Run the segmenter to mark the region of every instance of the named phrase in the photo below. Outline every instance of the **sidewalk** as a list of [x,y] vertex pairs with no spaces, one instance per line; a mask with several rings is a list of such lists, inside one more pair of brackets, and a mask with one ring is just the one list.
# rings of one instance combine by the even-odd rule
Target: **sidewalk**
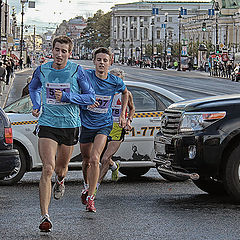
[[12,78],[10,77],[9,81],[9,85],[5,85],[5,86],[2,96],[0,96],[0,107],[3,108],[4,108],[7,102],[9,94],[11,90],[14,80],[16,76],[16,74],[29,70],[29,68],[24,68],[26,69],[19,70],[15,70],[14,75],[14,77]]

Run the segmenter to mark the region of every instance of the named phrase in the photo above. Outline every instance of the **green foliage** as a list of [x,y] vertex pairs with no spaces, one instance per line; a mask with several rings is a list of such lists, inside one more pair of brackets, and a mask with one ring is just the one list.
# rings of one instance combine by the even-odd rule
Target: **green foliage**
[[87,21],[87,27],[84,29],[82,37],[84,38],[84,43],[86,48],[93,49],[94,49],[101,46],[102,47],[109,47],[110,43],[110,31],[111,13],[109,12],[105,14],[102,10],[98,10],[94,15],[93,17],[89,17]]
[[145,44],[145,56],[150,57],[152,56],[152,45],[151,44],[147,44],[146,46]]

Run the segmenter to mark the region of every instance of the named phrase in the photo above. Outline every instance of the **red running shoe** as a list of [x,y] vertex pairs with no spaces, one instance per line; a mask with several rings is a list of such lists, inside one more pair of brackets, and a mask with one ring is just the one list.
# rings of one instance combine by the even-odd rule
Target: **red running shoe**
[[94,212],[95,214],[96,210],[94,200],[94,195],[90,196],[88,196],[87,199],[87,203],[86,210],[89,212]]
[[42,218],[40,223],[39,228],[41,232],[50,232],[52,228],[52,223],[50,219],[48,214],[45,214]]
[[83,205],[87,205],[87,199],[88,193],[88,189],[83,189],[85,190],[82,190],[81,200]]

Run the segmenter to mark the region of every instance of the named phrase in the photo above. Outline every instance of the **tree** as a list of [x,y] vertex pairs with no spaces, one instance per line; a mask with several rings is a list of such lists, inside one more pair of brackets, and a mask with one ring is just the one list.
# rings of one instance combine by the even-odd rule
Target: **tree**
[[89,17],[87,21],[87,26],[84,30],[82,36],[84,39],[84,43],[85,47],[92,50],[96,48],[101,46],[104,47],[109,47],[110,43],[110,29],[111,13],[109,12],[105,14],[102,10],[98,10],[94,15],[93,17]]

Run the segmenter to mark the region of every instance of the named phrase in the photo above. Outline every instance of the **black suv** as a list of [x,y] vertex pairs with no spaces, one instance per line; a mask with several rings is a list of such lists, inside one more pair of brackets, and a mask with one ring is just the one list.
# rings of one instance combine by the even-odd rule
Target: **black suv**
[[179,102],[171,105],[167,108],[162,116],[160,130],[155,137],[154,141],[154,145],[156,156],[154,160],[159,173],[170,178],[177,178],[184,179],[189,178],[202,190],[211,194],[215,194],[228,195],[236,201],[240,203],[240,95],[224,95]]
[[12,130],[10,121],[8,117],[5,113],[1,107],[0,109],[0,184],[4,184],[4,181],[1,181],[3,179],[11,174],[13,174],[15,168],[17,167],[20,162],[19,154],[18,150],[14,149],[13,148],[13,141]]

